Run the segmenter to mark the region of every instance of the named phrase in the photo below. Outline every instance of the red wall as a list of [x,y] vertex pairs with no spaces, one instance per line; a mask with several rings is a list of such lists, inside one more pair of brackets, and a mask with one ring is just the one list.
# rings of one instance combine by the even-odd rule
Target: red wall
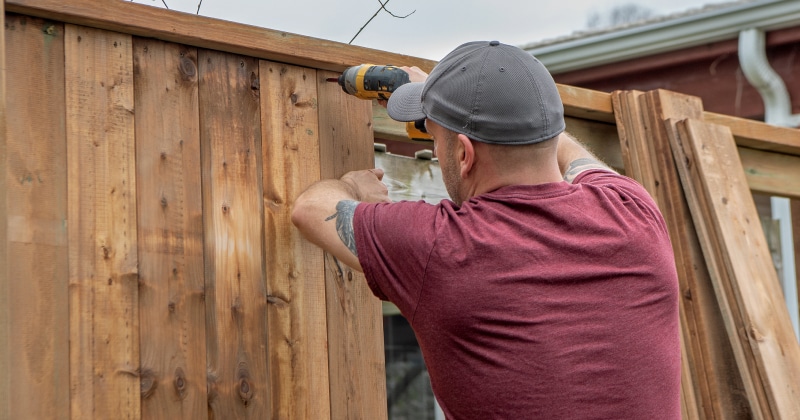
[[[737,40],[731,40],[690,48],[683,50],[582,70],[554,75],[556,82],[596,90],[608,92],[615,90],[640,90],[645,91],[660,88],[694,95],[702,98],[706,111],[763,120],[764,107],[761,97],[745,78],[739,66]],[[800,113],[800,27],[767,33],[767,57],[774,70],[781,76],[789,91],[794,113]]]

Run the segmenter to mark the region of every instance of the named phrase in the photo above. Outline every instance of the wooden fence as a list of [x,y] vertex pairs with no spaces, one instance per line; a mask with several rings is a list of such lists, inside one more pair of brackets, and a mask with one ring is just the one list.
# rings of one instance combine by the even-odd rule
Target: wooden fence
[[[373,166],[373,138],[404,138],[400,126],[386,119],[382,109],[342,93],[338,85],[324,81],[348,66],[368,62],[415,65],[430,71],[430,61],[113,0],[6,0],[3,13],[0,99],[0,269],[0,419],[39,418],[176,418],[375,419],[387,417],[380,305],[361,277],[300,238],[288,219],[293,198],[310,182]],[[797,391],[780,380],[797,374],[797,342],[786,339],[783,321],[764,326],[729,315],[708,275],[692,282],[682,279],[685,353],[684,412],[688,418],[722,418],[733,412],[785,418],[794,404],[773,400]],[[659,198],[661,179],[650,170],[633,169],[648,146],[633,146],[639,127],[643,132],[680,115],[659,112],[609,94],[559,85],[571,130],[613,166],[637,176]],[[702,104],[692,104],[690,118],[726,127],[736,143],[746,190],[800,198],[800,132],[702,111]],[[782,319],[785,314],[762,305],[775,303],[771,294],[745,308]],[[777,345],[785,352],[778,363],[758,356]],[[685,263],[702,265],[707,259],[697,254]],[[683,130],[685,139],[698,131],[693,126]],[[662,199],[667,215],[675,213]]]

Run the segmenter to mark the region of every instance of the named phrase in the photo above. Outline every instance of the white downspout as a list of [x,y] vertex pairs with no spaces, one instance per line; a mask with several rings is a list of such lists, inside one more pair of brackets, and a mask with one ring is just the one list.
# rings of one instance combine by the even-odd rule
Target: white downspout
[[800,126],[800,114],[791,115],[791,103],[789,93],[782,79],[771,67],[766,56],[765,35],[763,30],[752,28],[740,31],[739,42],[739,61],[746,78],[761,94],[765,108],[765,122],[773,125],[789,127],[795,127]]
[[[765,122],[772,125],[792,127],[800,126],[800,114],[791,115],[791,103],[789,94],[782,79],[771,67],[766,57],[765,35],[762,30],[753,28],[741,31],[739,38],[739,61],[746,78],[760,92],[765,108]],[[779,221],[781,252],[780,280],[784,295],[796,336],[800,340],[800,330],[798,319],[798,295],[792,231],[790,201],[786,198],[772,196],[771,200],[772,218]]]

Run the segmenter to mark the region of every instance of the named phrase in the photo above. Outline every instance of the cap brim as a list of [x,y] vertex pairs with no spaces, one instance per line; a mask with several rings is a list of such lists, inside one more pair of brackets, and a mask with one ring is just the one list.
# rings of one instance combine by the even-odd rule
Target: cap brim
[[396,89],[389,98],[387,106],[388,115],[395,120],[404,122],[420,120],[426,118],[425,114],[422,107],[421,97],[424,85],[423,81],[405,84]]

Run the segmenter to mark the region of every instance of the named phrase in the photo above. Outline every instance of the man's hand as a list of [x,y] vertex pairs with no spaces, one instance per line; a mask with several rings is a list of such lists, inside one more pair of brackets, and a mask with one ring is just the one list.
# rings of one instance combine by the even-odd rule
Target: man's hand
[[388,195],[388,188],[382,181],[384,174],[382,169],[377,168],[373,169],[348,172],[340,180],[353,188],[357,195],[356,200],[366,202],[391,202]]
[[324,180],[314,183],[299,196],[295,202],[292,213],[292,221],[307,239],[354,269],[362,271],[356,252],[353,224],[353,216],[358,202],[391,202],[386,185],[381,182],[384,172],[380,169],[351,171],[338,180]]

